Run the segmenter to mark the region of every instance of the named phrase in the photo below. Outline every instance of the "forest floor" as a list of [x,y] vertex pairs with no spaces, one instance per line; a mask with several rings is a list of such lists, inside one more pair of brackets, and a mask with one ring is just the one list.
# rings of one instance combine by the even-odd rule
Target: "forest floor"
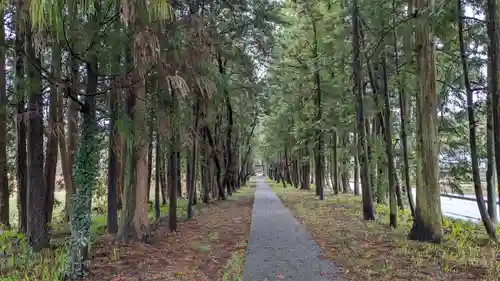
[[139,243],[127,245],[114,245],[105,239],[98,242],[91,269],[92,274],[87,280],[139,281],[143,280],[152,281],[156,280],[160,281],[171,280],[182,281],[201,280],[210,281],[231,280],[237,276],[241,276],[247,247],[247,239],[250,227],[254,188],[245,188],[234,194],[225,201],[216,201],[202,208],[197,216],[192,220],[179,223],[177,232],[169,233],[167,225],[161,224],[154,232],[150,244]]
[[500,275],[500,246],[487,241],[482,225],[467,222],[444,219],[445,241],[439,245],[416,242],[407,239],[407,234],[411,227],[411,215],[407,212],[399,212],[399,227],[392,230],[388,224],[388,208],[384,206],[377,206],[377,221],[367,222],[362,220],[361,198],[350,195],[327,195],[324,201],[318,200],[313,191],[301,191],[291,187],[284,189],[280,183],[268,182],[283,202],[305,226],[322,249],[326,257],[332,260],[341,267],[346,280],[385,280],[389,281],[410,280],[451,280],[456,281],[475,280],[497,280]]
[[[112,237],[107,235],[97,235],[92,245],[91,254],[90,275],[83,281],[195,281],[205,281],[238,280],[242,275],[247,246],[247,240],[250,228],[255,189],[251,187],[242,187],[225,201],[216,201],[206,205],[201,203],[195,213],[195,217],[190,221],[183,220],[186,213],[182,213],[176,232],[172,233],[168,230],[168,220],[164,219],[155,225],[148,243],[116,243]],[[45,251],[35,258],[41,262],[28,266],[24,265],[24,270],[34,271],[30,274],[40,276],[35,280],[55,281],[56,271],[60,270],[66,258],[65,250],[59,246],[54,246],[52,250]],[[24,280],[28,277],[20,276],[16,279],[12,273],[13,279],[6,280]],[[254,182],[248,185],[255,187]]]

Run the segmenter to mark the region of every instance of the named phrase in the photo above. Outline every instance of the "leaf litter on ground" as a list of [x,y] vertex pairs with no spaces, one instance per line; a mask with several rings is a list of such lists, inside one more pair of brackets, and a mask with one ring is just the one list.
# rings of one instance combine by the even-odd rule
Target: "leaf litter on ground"
[[141,243],[115,244],[111,237],[102,237],[94,247],[93,259],[90,268],[91,273],[84,281],[104,281],[109,280],[118,281],[201,281],[220,281],[233,256],[237,253],[244,257],[246,250],[246,243],[250,228],[252,207],[253,207],[253,192],[243,192],[224,201],[216,201],[202,208],[197,216],[193,220],[179,222],[178,231],[170,233],[166,222],[155,229],[148,244]]
[[440,245],[436,245],[407,240],[407,234],[411,225],[411,216],[405,211],[400,217],[400,226],[396,229],[391,229],[386,221],[388,216],[386,208],[378,207],[377,212],[380,219],[370,222],[366,222],[362,220],[360,197],[346,195],[332,196],[323,201],[318,200],[314,193],[290,188],[284,189],[273,183],[269,183],[286,206],[290,208],[299,221],[305,226],[324,253],[324,257],[332,260],[343,269],[345,279],[354,281],[365,280],[397,281],[408,280],[449,280],[458,281],[499,280],[500,272],[500,246],[489,244],[485,247],[476,242],[485,235],[480,226],[464,226],[471,229],[469,236],[451,236],[449,229],[451,224],[459,224],[462,222],[450,222],[445,219],[445,242]]

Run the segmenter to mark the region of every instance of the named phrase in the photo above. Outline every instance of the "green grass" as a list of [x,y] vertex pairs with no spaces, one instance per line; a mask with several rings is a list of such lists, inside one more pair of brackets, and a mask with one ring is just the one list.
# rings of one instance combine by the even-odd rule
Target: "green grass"
[[[233,252],[229,261],[226,266],[223,274],[222,281],[241,281],[243,276],[243,272],[246,256],[246,251],[236,251],[238,252]],[[246,242],[241,242],[241,248],[247,249],[246,248]]]

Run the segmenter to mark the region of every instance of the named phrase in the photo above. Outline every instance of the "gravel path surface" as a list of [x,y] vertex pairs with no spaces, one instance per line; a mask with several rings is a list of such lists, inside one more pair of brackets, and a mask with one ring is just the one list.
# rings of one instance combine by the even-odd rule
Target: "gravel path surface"
[[276,280],[297,281],[325,281],[330,280],[345,281],[341,276],[339,268],[329,261],[320,259],[320,249],[303,226],[298,222],[290,211],[285,207],[277,196],[268,186],[263,177],[258,177],[257,183],[248,248],[243,277],[243,281],[272,281]]

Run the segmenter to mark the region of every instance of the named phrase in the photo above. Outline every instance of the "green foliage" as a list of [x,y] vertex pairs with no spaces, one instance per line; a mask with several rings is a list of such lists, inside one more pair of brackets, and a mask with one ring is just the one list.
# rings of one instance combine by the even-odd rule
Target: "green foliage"
[[71,251],[69,257],[68,264],[67,277],[72,278],[77,278],[85,276],[86,272],[86,257],[90,241],[91,213],[92,192],[98,186],[99,170],[98,166],[100,157],[99,152],[99,140],[96,135],[97,129],[97,125],[91,116],[84,116],[81,128],[82,133],[75,159],[75,166],[73,170],[73,184],[75,188],[75,193],[72,197],[70,216],[71,230],[71,241],[70,245]]
[[[243,277],[243,270],[245,262],[245,252],[243,251],[241,252],[232,253],[232,254],[227,264],[223,274],[222,281],[241,281]],[[240,246],[243,247],[247,245],[245,245]],[[244,242],[241,243],[244,244]]]
[[22,280],[29,281],[33,280],[54,281],[60,281],[60,275],[65,265],[67,249],[64,246],[55,248],[55,250],[46,250],[36,253],[31,250],[23,234],[20,234],[14,231],[6,231],[0,234],[0,273],[2,281],[15,281]]

